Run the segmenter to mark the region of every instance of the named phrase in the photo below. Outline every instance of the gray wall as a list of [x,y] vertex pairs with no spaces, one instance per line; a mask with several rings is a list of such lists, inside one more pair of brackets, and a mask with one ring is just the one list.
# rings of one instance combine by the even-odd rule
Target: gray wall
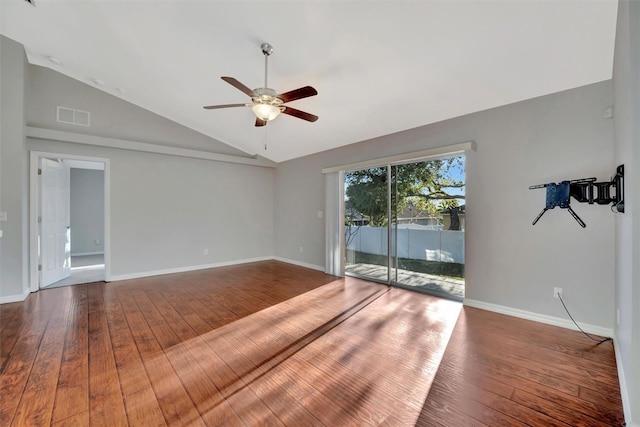
[[[180,141],[182,147],[223,154],[248,157],[246,153],[162,117],[156,114],[110,95],[85,84],[44,67],[29,65],[28,69],[29,83],[29,96],[26,114],[27,124],[38,127],[96,135],[164,145],[175,145],[175,141]],[[91,112],[91,124],[89,128],[56,122],[56,106],[60,106]]]
[[616,336],[618,355],[620,362],[619,375],[626,382],[628,402],[633,405],[627,408],[628,423],[640,424],[640,219],[640,152],[640,2],[621,1],[619,5],[614,63],[614,81],[615,141],[616,163],[625,163],[625,215],[616,215],[616,306],[619,311],[619,322],[616,326]]
[[[26,147],[30,150],[104,158],[110,159],[110,173],[111,274],[116,277],[194,266],[273,256],[273,219],[274,169],[146,153],[41,140],[28,140]],[[208,255],[204,256],[204,249],[208,249]]]
[[[574,203],[574,209],[588,225],[583,230],[567,212],[559,209],[551,211],[534,227],[530,223],[544,205],[544,190],[529,191],[528,185],[594,176],[607,181],[614,172],[613,137],[613,120],[603,118],[603,111],[612,104],[611,81],[596,84],[522,102],[359,143],[280,164],[276,172],[275,252],[277,256],[316,265],[324,265],[325,249],[324,220],[317,218],[316,211],[324,208],[324,181],[321,168],[474,140],[478,150],[467,154],[466,270],[467,298],[566,319],[565,312],[557,299],[553,299],[553,287],[563,287],[565,300],[577,321],[613,329],[614,310],[614,216],[608,207]],[[304,253],[299,253],[299,246],[304,246]]]
[[70,199],[71,255],[104,253],[104,170],[97,170],[70,168]]
[[[27,149],[108,158],[111,166],[110,199],[111,277],[143,274],[159,271],[271,256],[273,252],[273,169],[227,163],[49,141],[27,139]],[[168,145],[179,141],[184,146],[227,154],[246,156],[242,152],[211,139],[51,70],[29,65],[29,96],[27,102],[27,124],[48,128]],[[92,123],[89,129],[55,123],[56,105],[90,111]]]
[[7,212],[7,221],[0,223],[4,235],[0,240],[0,303],[7,296],[23,295],[27,290],[27,262],[26,183],[27,163],[24,134],[25,100],[25,79],[27,64],[23,46],[3,36],[0,36],[0,183],[0,211]]
[[[243,157],[247,154],[88,86],[47,69],[28,65],[22,46],[2,37],[2,61],[0,68],[2,83],[1,200],[0,209],[8,212],[9,221],[3,224],[4,237],[0,239],[2,259],[0,301],[18,300],[28,288],[28,206],[28,150],[109,159],[111,273],[114,278],[273,256],[274,169],[269,168],[77,144],[25,138],[24,125],[165,145],[180,142],[183,147]],[[54,122],[57,104],[92,112],[92,126],[87,128],[62,125]]]

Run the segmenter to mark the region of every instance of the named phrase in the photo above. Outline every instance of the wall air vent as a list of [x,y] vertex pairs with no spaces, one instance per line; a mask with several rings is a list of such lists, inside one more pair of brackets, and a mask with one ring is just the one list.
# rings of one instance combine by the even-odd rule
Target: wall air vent
[[68,108],[67,107],[57,106],[57,122],[82,126],[90,126],[90,113],[85,111]]

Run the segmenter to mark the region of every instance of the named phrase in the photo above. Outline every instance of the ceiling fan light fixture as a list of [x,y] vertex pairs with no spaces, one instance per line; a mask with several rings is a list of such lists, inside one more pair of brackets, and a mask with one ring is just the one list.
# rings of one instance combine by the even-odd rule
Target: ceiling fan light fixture
[[252,110],[256,117],[264,121],[270,121],[276,118],[281,112],[281,108],[278,106],[270,104],[259,103],[252,106]]

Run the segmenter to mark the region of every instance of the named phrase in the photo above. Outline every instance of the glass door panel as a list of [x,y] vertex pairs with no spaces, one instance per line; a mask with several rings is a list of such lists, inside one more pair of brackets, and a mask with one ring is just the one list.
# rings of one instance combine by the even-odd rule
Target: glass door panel
[[346,251],[345,270],[348,274],[386,283],[389,281],[389,251],[388,228],[389,209],[388,166],[384,166],[354,171],[345,172],[345,241]]
[[457,299],[464,298],[464,189],[465,185],[464,170],[464,156],[454,157],[392,166],[392,184],[395,193],[393,210],[396,217],[394,224],[394,255],[392,277],[392,284],[422,292]]

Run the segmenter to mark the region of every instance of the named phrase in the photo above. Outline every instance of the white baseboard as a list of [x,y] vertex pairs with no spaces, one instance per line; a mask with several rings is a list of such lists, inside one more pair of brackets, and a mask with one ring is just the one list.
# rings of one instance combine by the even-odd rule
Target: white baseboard
[[31,291],[27,290],[22,294],[5,296],[4,297],[0,297],[0,304],[10,303],[17,302],[21,302],[25,300]]
[[97,252],[89,252],[75,253],[71,253],[71,256],[81,256],[100,255],[104,255],[104,251],[99,251]]
[[[462,304],[472,307],[482,309],[529,320],[574,330],[578,330],[571,320],[536,313],[490,303],[465,298]],[[613,329],[587,324],[580,323],[580,326],[585,332],[605,337],[613,337]]]
[[275,260],[303,267],[320,271],[324,272],[326,267],[317,265],[302,262],[286,258],[276,256],[271,258]]
[[631,421],[632,416],[631,413],[631,403],[629,399],[628,389],[627,386],[624,369],[621,358],[621,352],[618,345],[618,341],[617,336],[613,339],[618,375],[619,381],[622,401],[625,419],[628,427],[640,427],[640,425]]
[[138,278],[147,277],[170,274],[213,268],[247,263],[270,260],[274,257],[256,257],[258,258],[245,259],[209,264],[174,268],[136,273],[120,275],[111,275],[110,281],[116,281],[136,279]]

